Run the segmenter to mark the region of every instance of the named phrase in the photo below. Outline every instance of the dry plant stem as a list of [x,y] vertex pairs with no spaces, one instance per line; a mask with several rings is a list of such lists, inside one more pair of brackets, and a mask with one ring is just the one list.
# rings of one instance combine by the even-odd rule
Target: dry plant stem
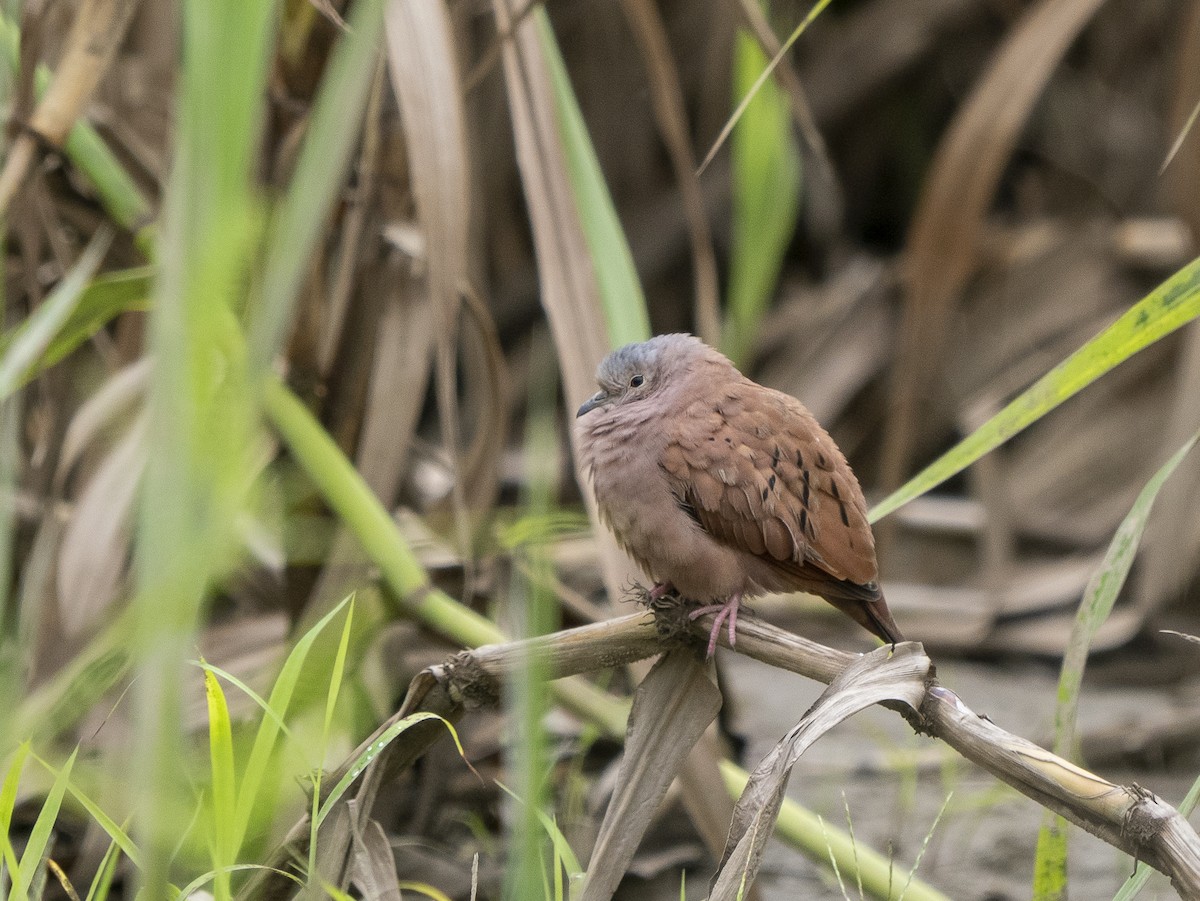
[[[1028,797],[1103,840],[1168,875],[1182,898],[1200,898],[1200,838],[1178,811],[1139,787],[1113,784],[1000,727],[968,708],[954,692],[932,679],[917,717],[909,722],[919,731],[940,739],[967,758]],[[739,621],[736,650],[754,659],[828,683],[854,656],[825,647],[747,616]],[[696,621],[701,632],[710,627],[708,615]]]
[[687,222],[691,246],[695,289],[695,318],[699,334],[706,342],[715,346],[720,343],[719,282],[710,226],[696,170],[696,160],[690,143],[684,96],[678,73],[673,61],[661,13],[654,0],[622,0],[622,6],[633,33],[649,75],[652,102],[659,130],[670,156]]
[[26,127],[15,140],[0,175],[0,215],[5,213],[14,195],[24,181],[36,156],[37,143],[42,142],[60,148],[110,64],[137,4],[135,0],[85,0],[76,15],[67,43],[67,47],[50,87],[38,105]]

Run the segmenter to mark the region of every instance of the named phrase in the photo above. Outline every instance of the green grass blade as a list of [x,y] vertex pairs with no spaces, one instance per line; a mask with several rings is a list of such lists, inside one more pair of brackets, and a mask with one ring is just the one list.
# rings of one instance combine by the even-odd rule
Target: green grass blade
[[436,714],[423,712],[404,717],[386,730],[360,754],[343,777],[330,792],[321,805],[313,824],[319,828],[330,811],[358,777],[383,750],[397,737],[414,725],[427,720],[439,720],[444,724],[455,742],[459,754],[465,761],[465,753],[454,726],[448,721]]
[[[153,270],[150,266],[102,274],[95,278],[84,291],[76,308],[53,339],[27,379],[61,361],[117,316],[126,312],[148,310]],[[8,346],[11,333],[0,339],[0,352]]]
[[[565,837],[553,819],[543,811],[537,811],[539,821],[546,834],[550,839],[556,854],[562,861],[567,870],[569,877],[573,879],[582,876],[585,872]],[[518,803],[524,805],[526,801],[505,785],[497,780],[495,784]]]
[[[108,835],[114,844],[135,866],[140,868],[140,852],[125,830],[100,808],[98,804],[72,781],[68,783],[68,790],[73,797]],[[58,779],[60,771],[41,757],[34,755],[37,762]]]
[[[1076,727],[1079,697],[1090,647],[1097,631],[1110,614],[1135,558],[1153,504],[1166,481],[1200,438],[1199,432],[1190,438],[1147,482],[1118,528],[1099,567],[1089,580],[1073,626],[1063,661],[1057,690],[1054,752],[1068,759],[1078,759]],[[1047,812],[1039,834],[1034,870],[1033,898],[1037,901],[1058,901],[1067,897],[1067,824],[1063,818]]]
[[592,144],[545,10],[539,6],[531,12],[547,62],[554,91],[556,111],[571,183],[582,228],[591,256],[602,302],[610,341],[613,347],[650,338],[650,326],[644,295],[632,256]]
[[137,799],[136,818],[144,862],[142,891],[152,899],[166,897],[170,856],[194,803],[179,765],[182,745],[182,676],[213,581],[234,566],[239,548],[236,524],[255,471],[253,440],[257,440],[256,382],[248,379],[245,349],[237,322],[259,254],[263,205],[256,187],[270,64],[278,15],[276,4],[233,0],[180,4],[181,34],[172,163],[164,198],[159,270],[147,332],[156,367],[147,405],[149,459],[142,486],[135,556],[138,589],[132,605],[132,639],[140,667],[133,688],[135,758],[129,788]]
[[[215,862],[219,868],[231,865],[235,862],[237,850],[233,843],[236,810],[237,780],[232,737],[232,726],[224,693],[214,672],[206,670],[204,674],[209,723],[209,736],[212,812],[212,841],[216,854]],[[216,899],[229,898],[230,888],[227,873],[219,873],[215,883]]]
[[380,50],[383,21],[383,0],[361,0],[352,5],[348,26],[331,56],[319,90],[291,184],[276,213],[267,239],[266,260],[259,297],[247,331],[252,371],[264,371],[283,342],[302,280],[309,274],[318,240],[325,234],[332,205],[342,187],[350,156],[358,140],[367,99]]
[[875,522],[961,471],[1134,354],[1196,318],[1200,313],[1200,262],[1200,258],[1186,266],[1132,307],[1115,322],[1045,375],[974,432],[870,510],[870,521]]
[[348,597],[333,608],[298,640],[282,666],[273,686],[269,701],[264,706],[271,714],[260,723],[246,766],[237,802],[234,833],[235,847],[241,849],[280,731],[287,732],[284,720],[300,677],[305,660],[317,637],[332,620],[352,599]]
[[0,361],[0,400],[6,398],[21,386],[79,305],[87,285],[102,262],[112,239],[112,229],[102,228],[93,238],[79,260],[44,301],[21,325],[9,340]]
[[13,874],[12,898],[16,901],[25,899],[48,848],[78,752],[77,747],[57,775],[32,829],[18,867]]
[[[732,242],[726,323],[723,350],[737,364],[746,365],[760,323],[776,286],[787,246],[793,234],[800,209],[801,173],[801,153],[793,132],[788,99],[775,82],[766,80],[747,107],[732,137]],[[768,61],[756,41],[745,32],[738,32],[734,55],[734,87],[738,96],[748,91]]]
[[11,824],[21,777],[25,763],[31,751],[29,742],[22,742],[16,749],[0,789],[0,853],[3,858],[0,862],[0,870],[7,868],[10,873],[17,873],[19,866],[11,841]]
[[353,623],[354,607],[353,595],[351,595],[330,679],[323,725],[323,738],[327,741],[329,735],[338,698],[344,675],[347,652]]
[[120,846],[114,841],[109,844],[90,886],[85,901],[106,901],[109,895],[116,870],[120,857]]

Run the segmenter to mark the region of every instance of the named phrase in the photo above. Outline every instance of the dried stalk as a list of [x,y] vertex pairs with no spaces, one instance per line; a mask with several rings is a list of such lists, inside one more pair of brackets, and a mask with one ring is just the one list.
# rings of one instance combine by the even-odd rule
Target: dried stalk
[[[1116,785],[1024,739],[1010,733],[968,708],[952,691],[931,678],[918,712],[896,705],[917,732],[939,738],[967,758],[1039,804],[1058,813],[1085,830],[1167,875],[1182,898],[1200,898],[1200,837],[1177,810],[1138,785]],[[528,640],[482,646],[425,671],[414,680],[400,710],[360,747],[364,748],[393,723],[415,712],[432,711],[452,720],[470,709],[497,704],[504,682],[526,654],[541,654],[548,673],[557,679],[577,679],[578,675],[648,657],[684,642],[701,642],[711,630],[711,613],[693,622],[686,618],[686,609],[669,599],[656,607],[654,619],[641,612]],[[760,661],[828,684],[859,655],[832,649],[749,616],[739,618],[736,651]],[[411,764],[444,732],[440,727],[417,728],[377,761],[376,785]],[[273,866],[308,841],[307,822],[295,826]],[[601,726],[612,735],[618,718],[608,716]],[[345,767],[324,781],[335,785]],[[246,891],[240,897],[273,897]]]

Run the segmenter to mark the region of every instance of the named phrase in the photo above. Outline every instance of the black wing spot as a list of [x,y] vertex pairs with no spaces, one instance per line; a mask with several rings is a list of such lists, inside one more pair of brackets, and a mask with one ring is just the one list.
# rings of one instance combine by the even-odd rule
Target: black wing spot
[[802,509],[800,513],[799,520],[801,532],[803,534],[808,534],[808,513],[807,509]]
[[693,504],[686,498],[682,498],[675,496],[676,507],[690,517],[697,525],[701,525],[701,521]]
[[780,447],[776,446],[773,453],[771,465],[773,469],[777,468],[781,458],[781,452]]
[[846,507],[844,503],[839,502],[840,517],[844,525],[848,527],[850,524]]
[[835,499],[840,500],[840,495],[838,485],[836,479],[831,479],[830,482],[831,490],[831,494]]
[[769,488],[764,488],[762,491],[762,500],[765,501],[767,500],[769,492]]
[[773,473],[769,478],[768,482],[768,486],[770,489],[774,489],[776,484],[776,477]]
[[732,440],[731,437],[725,437],[724,441],[728,444],[732,444]]
[[804,463],[803,456],[801,451],[797,450],[796,455],[796,465],[798,469],[804,469]]
[[806,469],[803,473],[803,483],[801,495],[802,504],[807,508],[809,506],[810,492],[810,487],[809,474]]
[[830,469],[828,461],[823,452],[818,452],[817,457],[817,464],[819,468],[824,469]]

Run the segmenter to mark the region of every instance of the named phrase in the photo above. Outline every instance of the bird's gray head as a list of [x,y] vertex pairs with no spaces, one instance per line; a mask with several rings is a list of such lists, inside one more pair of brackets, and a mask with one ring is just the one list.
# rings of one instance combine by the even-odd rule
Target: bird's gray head
[[655,337],[643,342],[628,344],[608,354],[599,365],[596,376],[600,389],[578,409],[577,418],[597,408],[630,404],[653,395],[663,387],[672,373],[690,368],[691,364],[703,359],[725,359],[696,337],[686,334],[669,334]]

